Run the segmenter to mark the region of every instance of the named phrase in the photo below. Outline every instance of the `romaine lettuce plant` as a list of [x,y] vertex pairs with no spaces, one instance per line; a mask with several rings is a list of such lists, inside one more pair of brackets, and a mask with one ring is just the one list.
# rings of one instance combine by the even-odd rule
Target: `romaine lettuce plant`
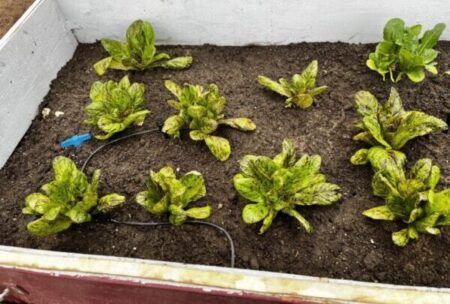
[[257,78],[258,83],[275,92],[287,98],[285,103],[286,107],[293,107],[294,105],[303,109],[309,108],[312,104],[315,96],[320,94],[326,91],[328,87],[324,86],[316,87],[316,77],[318,73],[318,61],[314,59],[301,74],[294,74],[292,77],[290,82],[284,78],[280,78],[278,83],[264,76],[260,75]]
[[[445,121],[418,111],[405,111],[402,104],[400,97],[396,89],[392,87],[389,99],[381,106],[376,98],[368,91],[361,91],[356,94],[355,99],[355,107],[361,119],[355,124],[355,128],[360,132],[352,138],[355,140],[365,142],[373,146],[382,146],[388,149],[400,150],[408,141],[416,137],[447,129],[448,127]],[[367,159],[368,149],[361,149],[352,156],[351,161],[354,164],[363,164],[367,163]]]
[[327,183],[325,175],[320,174],[321,157],[317,155],[310,156],[306,154],[297,160],[295,150],[291,141],[284,139],[282,146],[282,151],[272,159],[265,156],[246,155],[240,162],[241,172],[235,175],[233,179],[235,189],[246,199],[252,202],[244,207],[242,217],[246,224],[253,224],[263,221],[260,230],[260,235],[268,230],[272,222],[279,212],[292,216],[300,223],[308,233],[312,233],[314,227],[296,210],[296,206],[329,205],[339,200],[341,196],[339,186],[331,183]]
[[170,213],[169,220],[173,225],[182,225],[188,218],[201,219],[207,219],[211,214],[213,209],[209,206],[187,208],[190,203],[198,200],[206,195],[206,189],[203,177],[200,172],[194,171],[186,173],[181,179],[177,179],[175,172],[169,165],[163,168],[158,172],[150,171],[150,175],[146,182],[146,190],[137,194],[136,198],[136,202],[143,207],[149,212],[153,214],[161,214]]
[[188,56],[184,57],[179,57],[171,59],[167,53],[157,53],[155,46],[155,37],[153,29],[150,23],[142,20],[136,20],[129,27],[126,34],[126,42],[117,41],[109,39],[102,39],[101,44],[110,56],[101,60],[93,66],[98,75],[103,75],[107,69],[130,70],[142,70],[159,67],[169,69],[183,69],[189,67],[192,62],[192,57]]
[[145,85],[141,83],[136,83],[130,84],[128,76],[125,76],[117,83],[113,81],[108,81],[104,83],[97,81],[92,85],[90,92],[90,98],[92,102],[84,109],[88,117],[85,121],[86,124],[94,126],[101,130],[105,134],[99,134],[95,136],[98,139],[104,140],[116,133],[124,130],[133,124],[139,126],[143,124],[146,116],[151,111],[143,109]]
[[384,28],[383,37],[383,41],[378,44],[375,51],[370,54],[366,64],[372,70],[376,71],[385,78],[388,72],[392,82],[397,82],[402,79],[405,74],[413,82],[420,82],[424,79],[425,75],[424,69],[435,75],[438,73],[436,66],[436,59],[439,52],[433,49],[437,43],[441,35],[445,28],[445,24],[439,23],[431,30],[426,31],[421,38],[419,38],[422,28],[420,24],[409,27],[405,26],[405,22],[397,17],[388,21]]
[[248,118],[225,118],[222,112],[226,104],[226,98],[219,93],[218,87],[214,84],[210,84],[207,90],[200,86],[187,84],[181,87],[172,81],[166,79],[165,86],[178,100],[168,100],[168,104],[180,113],[168,117],[163,126],[162,131],[173,137],[178,138],[182,129],[187,128],[190,130],[190,138],[195,141],[204,141],[213,155],[220,161],[224,161],[228,159],[231,153],[231,148],[228,140],[222,137],[210,135],[217,129],[219,125],[224,125],[244,131],[251,131],[256,129],[256,125]]
[[26,198],[23,213],[40,217],[26,225],[29,232],[37,236],[46,236],[60,232],[67,229],[73,224],[78,224],[90,221],[93,214],[100,213],[105,213],[125,202],[125,197],[115,193],[98,198],[98,189],[100,174],[100,170],[95,170],[93,174],[91,182],[89,182],[85,174],[77,168],[73,161],[65,157],[60,156],[53,159],[54,180],[42,186],[41,189],[44,193],[39,192],[30,194]]
[[392,233],[392,241],[398,246],[406,246],[411,239],[418,239],[420,233],[425,233],[435,235],[440,234],[439,226],[446,226],[450,225],[450,189],[446,189],[440,192],[435,192],[435,188],[439,181],[440,175],[440,170],[438,166],[432,165],[431,159],[419,159],[411,169],[408,175],[404,172],[404,164],[405,160],[404,156],[399,157],[395,157],[387,150],[381,147],[376,148],[367,156],[376,169],[372,181],[372,187],[374,195],[381,197],[385,200],[385,204],[364,211],[363,214],[371,219],[392,221],[399,220],[406,224],[407,228],[402,229],[399,231]]

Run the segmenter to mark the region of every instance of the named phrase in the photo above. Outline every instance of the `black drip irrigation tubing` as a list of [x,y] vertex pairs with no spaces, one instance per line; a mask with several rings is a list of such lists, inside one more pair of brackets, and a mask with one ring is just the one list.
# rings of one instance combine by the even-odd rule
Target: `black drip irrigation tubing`
[[[137,136],[155,132],[160,131],[160,128],[153,128],[129,134],[112,140],[100,146],[93,151],[87,158],[81,167],[81,171],[84,172],[87,166],[93,157],[100,151],[106,147],[113,144],[129,138]],[[230,248],[230,267],[234,269],[235,261],[235,248],[233,240],[231,236],[227,230],[220,226],[213,223],[204,221],[196,220],[188,220],[183,223],[194,225],[203,225],[207,226],[212,227],[220,231],[225,235],[228,240]],[[166,226],[173,225],[169,222],[123,222],[112,219],[110,221],[113,223],[126,225],[137,226]]]
[[[228,240],[230,248],[230,267],[234,269],[235,263],[235,249],[233,240],[230,234],[222,227],[213,223],[204,221],[194,220],[187,220],[182,224],[200,225],[204,225],[212,227],[220,231],[225,235]],[[111,222],[118,224],[128,225],[133,226],[174,226],[169,222],[136,222],[128,221],[124,222],[111,219]]]
[[84,163],[81,168],[82,173],[83,172],[90,161],[95,155],[96,154],[104,148],[110,145],[121,141],[132,137],[146,134],[156,132],[161,130],[158,128],[152,128],[154,129],[149,129],[129,134],[112,140],[100,146],[93,151],[88,157]]

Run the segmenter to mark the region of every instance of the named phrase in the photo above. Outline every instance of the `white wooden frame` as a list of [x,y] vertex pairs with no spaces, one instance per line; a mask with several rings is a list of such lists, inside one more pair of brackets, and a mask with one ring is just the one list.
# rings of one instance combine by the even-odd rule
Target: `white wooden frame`
[[[450,25],[450,6],[448,0],[384,0],[372,1],[350,0],[227,0],[112,0],[108,1],[88,0],[36,0],[30,8],[0,41],[0,167],[3,166],[30,125],[44,96],[48,93],[50,83],[56,76],[61,67],[72,57],[78,42],[93,42],[104,37],[121,38],[130,22],[139,18],[150,20],[155,28],[158,43],[171,44],[189,44],[193,45],[207,43],[221,45],[278,44],[306,41],[376,42],[380,39],[382,26],[392,16],[402,17],[409,23],[420,22],[427,28],[438,22],[445,22]],[[68,274],[83,275],[96,274],[183,284],[187,282],[206,288],[223,288],[298,296],[316,297],[346,301],[358,300],[374,303],[450,303],[450,289],[442,289],[409,287],[324,279],[302,276],[243,270],[132,259],[40,251],[28,249],[0,246],[0,266]],[[450,40],[450,29],[443,34],[443,39]]]

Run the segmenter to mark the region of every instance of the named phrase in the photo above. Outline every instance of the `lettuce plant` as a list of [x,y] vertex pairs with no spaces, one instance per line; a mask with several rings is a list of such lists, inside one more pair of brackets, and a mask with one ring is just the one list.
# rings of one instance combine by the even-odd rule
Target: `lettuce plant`
[[166,79],[165,86],[178,100],[168,100],[168,104],[180,113],[168,117],[164,124],[162,131],[173,137],[178,138],[182,129],[187,128],[190,130],[190,138],[195,141],[204,141],[213,155],[220,161],[224,161],[228,159],[231,153],[231,148],[228,140],[218,136],[210,135],[217,129],[219,125],[224,125],[244,131],[251,131],[256,129],[256,125],[248,118],[225,118],[222,112],[226,104],[226,98],[219,93],[218,87],[214,84],[210,84],[207,90],[200,86],[187,84],[181,87],[172,81]]
[[320,174],[321,157],[317,155],[310,156],[306,154],[297,160],[295,150],[291,141],[284,139],[282,146],[282,151],[272,159],[265,156],[246,155],[240,162],[241,172],[235,175],[233,179],[235,189],[246,199],[252,202],[244,207],[242,217],[246,224],[252,224],[263,221],[260,230],[260,235],[268,230],[272,222],[279,212],[292,216],[300,223],[308,233],[312,233],[314,227],[296,210],[296,206],[329,205],[339,200],[341,196],[339,186],[331,183],[327,183],[325,175]]
[[[353,137],[354,140],[361,141],[373,146],[382,146],[388,149],[400,150],[408,141],[416,137],[448,129],[447,123],[442,120],[418,111],[405,111],[402,104],[400,97],[396,89],[392,87],[389,99],[381,106],[376,98],[368,91],[361,91],[356,94],[355,99],[355,105],[356,109],[361,119],[355,124],[355,128],[359,130],[359,133]],[[368,149],[361,149],[352,156],[351,161],[354,164],[363,164],[367,163],[367,159]]]
[[201,219],[205,219],[211,216],[212,210],[211,206],[195,207],[187,208],[190,203],[198,200],[206,195],[206,189],[203,177],[200,172],[194,171],[186,173],[181,179],[177,179],[175,172],[169,165],[163,168],[158,172],[150,171],[150,175],[146,182],[146,190],[137,194],[136,198],[136,202],[143,207],[149,212],[153,214],[161,214],[170,213],[169,220],[173,225],[182,225],[188,218]]
[[54,180],[42,186],[41,189],[44,193],[39,192],[28,195],[25,200],[25,206],[22,212],[26,214],[38,216],[39,218],[29,223],[27,226],[29,232],[37,236],[46,236],[60,232],[67,229],[73,224],[78,224],[90,221],[93,214],[100,213],[106,213],[125,202],[125,197],[115,193],[98,198],[98,187],[100,175],[100,170],[95,170],[93,174],[91,182],[89,182],[85,174],[77,168],[73,161],[66,157],[58,156],[53,161]]
[[159,67],[169,69],[183,69],[189,67],[192,62],[192,57],[188,56],[184,57],[179,57],[171,59],[167,53],[157,53],[155,46],[155,37],[153,29],[150,23],[142,20],[137,20],[132,23],[127,30],[126,35],[126,42],[117,41],[109,39],[102,39],[101,44],[110,56],[101,60],[93,66],[98,75],[103,75],[107,69],[128,70],[142,70]]
[[391,234],[395,245],[403,247],[412,239],[418,239],[420,233],[436,235],[440,234],[439,226],[450,226],[450,188],[436,193],[435,188],[439,181],[440,175],[440,170],[438,166],[432,165],[431,159],[419,159],[407,175],[404,170],[405,157],[400,155],[393,156],[391,152],[381,147],[377,147],[370,152],[368,158],[376,169],[372,182],[372,187],[374,195],[381,197],[385,200],[385,204],[363,211],[364,215],[375,220],[402,221],[407,227]]
[[285,103],[286,107],[291,107],[296,106],[303,109],[309,108],[312,104],[315,96],[320,94],[326,91],[328,87],[324,86],[316,87],[316,77],[318,73],[318,61],[314,59],[301,74],[294,74],[292,77],[290,82],[284,78],[280,78],[279,83],[261,75],[257,77],[258,83],[275,92],[287,98]]
[[104,133],[94,136],[98,139],[104,140],[116,133],[124,130],[133,124],[139,126],[143,124],[146,116],[150,111],[143,109],[145,85],[141,83],[136,83],[130,84],[128,76],[125,76],[117,83],[113,81],[108,81],[104,83],[97,81],[91,86],[90,95],[91,103],[84,109],[88,117],[85,123],[96,127]]
[[384,81],[388,72],[392,82],[398,82],[405,75],[412,81],[416,83],[422,81],[425,77],[424,69],[435,75],[438,73],[436,66],[436,59],[439,52],[433,49],[437,43],[441,35],[445,28],[445,24],[441,23],[437,24],[434,28],[425,32],[421,38],[419,38],[422,28],[419,24],[409,27],[405,26],[405,22],[397,17],[388,21],[384,27],[383,36],[383,41],[378,44],[375,51],[370,54],[366,64],[372,70],[376,71],[383,76]]

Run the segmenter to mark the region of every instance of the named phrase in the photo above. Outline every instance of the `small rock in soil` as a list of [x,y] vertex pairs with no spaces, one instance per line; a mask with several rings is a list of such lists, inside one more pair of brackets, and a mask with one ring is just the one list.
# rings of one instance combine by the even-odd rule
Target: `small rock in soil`
[[256,257],[252,257],[250,260],[250,267],[253,269],[259,269],[259,263]]

